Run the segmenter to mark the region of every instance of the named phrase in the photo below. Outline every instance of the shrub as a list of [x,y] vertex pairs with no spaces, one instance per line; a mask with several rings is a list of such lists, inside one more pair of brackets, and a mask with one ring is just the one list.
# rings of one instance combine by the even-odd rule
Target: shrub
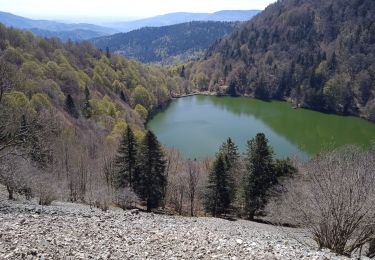
[[300,176],[290,181],[288,192],[281,201],[280,208],[277,213],[281,216],[284,221],[307,228],[320,248],[328,248],[339,254],[350,256],[352,252],[361,247],[375,238],[375,173],[375,160],[374,151],[364,151],[357,147],[351,146],[332,152],[319,155],[302,167]]

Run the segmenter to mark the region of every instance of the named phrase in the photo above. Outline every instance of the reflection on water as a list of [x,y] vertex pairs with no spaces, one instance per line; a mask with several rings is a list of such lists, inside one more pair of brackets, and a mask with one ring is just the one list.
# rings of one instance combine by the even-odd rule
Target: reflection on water
[[289,103],[275,101],[267,102],[241,97],[237,98],[229,97],[199,96],[193,96],[175,100],[165,111],[159,113],[148,123],[147,127],[155,132],[159,139],[164,145],[177,148],[186,158],[203,158],[213,156],[222,142],[229,137],[233,138],[243,153],[246,148],[246,141],[252,138],[259,132],[265,133],[277,157],[296,156],[302,159],[306,159],[324,149],[331,149],[346,144],[359,144],[368,146],[375,141],[375,125],[360,118],[330,115],[303,109],[293,109]]

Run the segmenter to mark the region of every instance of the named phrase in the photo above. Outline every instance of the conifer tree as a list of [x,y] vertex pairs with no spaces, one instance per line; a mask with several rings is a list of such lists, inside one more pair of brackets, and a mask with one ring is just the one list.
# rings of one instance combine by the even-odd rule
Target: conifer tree
[[259,133],[252,140],[248,141],[248,148],[246,162],[246,173],[244,179],[244,190],[245,212],[247,216],[250,220],[253,220],[255,215],[262,209],[263,209],[266,203],[266,199],[267,191],[272,185],[276,183],[277,177],[273,168],[273,154],[272,149],[268,146],[268,141],[263,133]]
[[91,118],[92,114],[92,108],[90,102],[90,92],[88,87],[86,86],[84,91],[85,93],[85,100],[83,110],[83,114],[85,118]]
[[127,96],[127,94],[126,96],[123,90],[120,91],[120,96],[121,100],[127,103],[129,102],[129,100]]
[[180,73],[180,77],[185,78],[185,66],[183,65],[181,70]]
[[228,169],[228,170],[234,166],[238,161],[240,156],[239,157],[238,149],[237,145],[233,142],[231,138],[228,138],[226,142],[223,143],[219,150],[219,152],[223,154],[225,158],[225,162]]
[[111,53],[110,52],[109,47],[106,47],[106,57],[109,59],[111,57]]
[[164,197],[166,182],[166,178],[165,174],[166,164],[160,143],[158,141],[155,135],[150,130],[148,130],[140,147],[138,161],[137,174],[135,178],[135,191],[139,197],[147,203],[147,211],[151,211],[151,209],[156,208],[160,205]]
[[223,155],[219,153],[215,161],[214,161],[212,169],[209,175],[208,186],[207,184],[206,191],[204,201],[204,205],[207,212],[208,212],[215,217],[224,213],[226,213],[230,205],[231,201],[230,189],[229,185],[227,172]]
[[225,165],[226,175],[227,175],[231,202],[234,200],[235,194],[236,193],[235,186],[235,181],[234,179],[238,172],[239,157],[240,158],[238,151],[238,148],[231,138],[228,138],[226,142],[223,143],[219,149],[219,153],[223,155],[223,157]]
[[129,186],[133,188],[134,176],[136,167],[137,151],[137,146],[134,134],[131,128],[128,125],[123,134],[118,150],[117,155],[115,159],[114,166],[115,171],[114,176],[114,184],[115,188],[124,188]]
[[69,94],[68,94],[65,101],[65,109],[72,117],[77,118],[79,117],[79,114],[77,110],[73,99],[71,95]]

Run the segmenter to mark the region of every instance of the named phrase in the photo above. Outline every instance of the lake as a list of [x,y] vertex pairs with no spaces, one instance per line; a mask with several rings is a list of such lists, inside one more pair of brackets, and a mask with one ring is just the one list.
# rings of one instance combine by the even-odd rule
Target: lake
[[357,144],[368,146],[375,142],[375,124],[362,119],[350,116],[341,116],[322,113],[304,109],[293,109],[290,103],[278,101],[267,102],[244,97],[222,97],[198,95],[173,100],[164,111],[159,113],[148,122],[147,127],[153,131],[164,146],[177,148],[185,158],[194,158],[201,159],[214,156],[221,144],[230,136],[239,147],[240,152],[246,152],[246,142],[260,132],[265,134],[277,158],[292,157],[297,157],[304,160],[323,150],[332,149],[345,144]]

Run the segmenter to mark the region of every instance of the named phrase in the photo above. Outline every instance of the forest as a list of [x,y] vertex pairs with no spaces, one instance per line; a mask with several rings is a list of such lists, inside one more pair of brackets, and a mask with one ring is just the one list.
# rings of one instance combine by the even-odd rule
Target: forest
[[[355,146],[344,147],[335,151],[321,153],[306,163],[290,159],[276,159],[264,133],[259,133],[248,140],[246,154],[239,154],[237,146],[230,138],[221,145],[214,158],[203,160],[185,159],[176,150],[162,146],[153,133],[145,128],[144,123],[159,109],[168,103],[173,97],[198,91],[207,91],[232,95],[247,95],[266,100],[277,99],[289,100],[300,106],[327,112],[358,115],[375,121],[375,48],[375,3],[371,0],[284,0],[277,2],[236,31],[212,45],[201,60],[173,66],[142,64],[112,53],[113,46],[106,46],[101,51],[88,42],[76,43],[38,37],[29,32],[0,26],[0,183],[5,186],[10,200],[21,196],[30,199],[37,198],[39,205],[48,206],[56,200],[84,203],[106,211],[112,207],[195,216],[210,216],[228,219],[239,218],[289,226],[306,228],[320,248],[328,248],[336,253],[348,256],[368,243],[368,257],[375,255],[375,203],[374,148],[366,150]],[[170,46],[158,54],[148,53],[146,44],[139,50],[147,61],[163,58],[162,53],[177,54],[194,40],[185,42],[185,35],[201,23],[188,23],[174,29],[180,40],[175,49]],[[199,35],[225,33],[209,29],[198,30]],[[228,23],[228,30],[233,30],[236,24]],[[169,37],[161,37],[160,41],[169,42]]]
[[373,0],[316,1],[284,0],[271,5],[250,21],[242,25],[240,29],[210,47],[202,61],[190,63],[186,68],[189,72],[189,81],[193,88],[205,91],[219,92],[222,86],[226,86],[226,93],[232,95],[248,95],[265,100],[272,99],[288,100],[299,106],[321,111],[342,114],[358,115],[374,121],[375,117],[375,91],[374,87],[375,75],[374,59],[375,51],[375,4]]
[[10,199],[17,193],[34,195],[40,198],[40,204],[47,204],[57,198],[73,201],[82,200],[87,201],[88,187],[90,187],[90,201],[106,199],[106,168],[114,155],[120,138],[127,127],[132,126],[136,140],[141,142],[145,135],[144,123],[150,113],[168,101],[172,93],[178,93],[181,85],[180,74],[172,68],[166,69],[159,66],[143,65],[108,52],[104,53],[94,47],[89,43],[63,43],[59,40],[36,37],[29,32],[22,31],[0,25],[0,116],[1,120],[0,131],[0,180],[8,189]]
[[232,32],[238,28],[239,22],[224,22],[202,21],[197,21],[167,26],[157,27],[146,27],[126,33],[121,33],[97,38],[91,40],[97,47],[105,50],[107,47],[111,51],[122,55],[126,57],[146,63],[176,63],[180,64],[192,59],[196,59],[202,57],[205,50],[217,40]]

